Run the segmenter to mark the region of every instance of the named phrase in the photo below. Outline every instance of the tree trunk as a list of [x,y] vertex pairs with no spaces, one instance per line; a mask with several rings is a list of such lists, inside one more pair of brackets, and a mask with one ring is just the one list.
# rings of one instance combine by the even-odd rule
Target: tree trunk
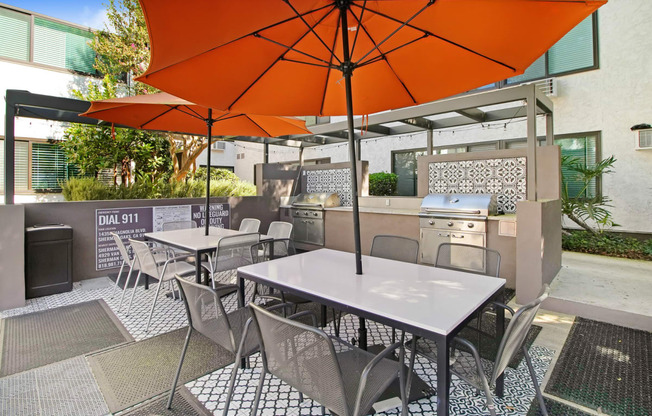
[[594,235],[598,234],[598,232],[591,227],[585,222],[579,218],[577,217],[572,213],[566,213],[567,217],[584,229]]

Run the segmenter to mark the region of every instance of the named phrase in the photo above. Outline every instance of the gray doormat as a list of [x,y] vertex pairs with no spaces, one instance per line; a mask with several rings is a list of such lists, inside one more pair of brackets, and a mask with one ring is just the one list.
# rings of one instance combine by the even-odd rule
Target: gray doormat
[[[87,356],[92,370],[109,408],[112,413],[128,408],[169,390],[175,373],[188,329],[185,327],[171,332]],[[180,375],[179,386],[232,363],[234,355],[194,330]]]
[[119,416],[212,416],[212,413],[205,408],[187,388],[183,387],[176,390],[171,409],[167,409],[168,394],[164,394],[135,407],[129,409],[123,412],[119,413]]
[[652,333],[585,319],[577,317],[573,325],[545,390],[550,394],[592,409],[601,408],[602,412],[615,416],[635,416],[652,415],[652,397],[650,390],[652,383]]
[[4,319],[0,323],[0,337],[2,341],[0,353],[0,378],[9,375],[50,364],[133,340],[133,339],[103,300],[91,301]]
[[[566,405],[560,402],[553,400],[544,397],[544,402],[549,415],[554,416],[556,415],[561,416],[591,416],[590,414]],[[542,414],[540,408],[538,404],[538,400],[535,398],[532,403],[526,416],[541,416]]]

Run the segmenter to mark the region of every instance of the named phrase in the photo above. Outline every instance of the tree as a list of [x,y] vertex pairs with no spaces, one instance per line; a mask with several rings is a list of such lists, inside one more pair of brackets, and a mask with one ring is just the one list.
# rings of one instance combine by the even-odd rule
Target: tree
[[[107,15],[109,22],[107,29],[97,33],[92,45],[97,54],[95,66],[98,71],[116,80],[125,82],[127,93],[132,96],[157,92],[155,88],[133,80],[133,78],[143,73],[147,68],[150,56],[149,41],[144,15],[137,0],[109,0],[107,7]],[[166,134],[165,138],[169,141],[169,151],[174,171],[174,179],[183,180],[189,172],[194,171],[196,158],[207,148],[207,141],[205,137],[199,136],[172,134]]]
[[[64,135],[64,141],[59,142],[59,146],[63,149],[69,161],[78,166],[83,174],[97,177],[101,169],[113,169],[114,185],[120,175],[122,184],[128,184],[134,176],[146,177],[153,181],[169,176],[171,161],[168,151],[169,143],[162,134],[140,131],[131,129],[113,128],[109,126],[97,126],[77,124],[73,124],[66,131]],[[87,94],[77,90],[71,91],[76,98],[87,100],[97,100],[115,97],[116,84],[115,80],[107,76],[103,80],[100,85],[89,81]]]
[[[607,228],[618,226],[613,220],[611,212],[607,209],[611,207],[609,198],[603,195],[588,197],[585,193],[593,181],[605,174],[613,173],[613,166],[616,160],[613,156],[602,160],[592,166],[586,164],[574,157],[562,156],[561,165],[567,173],[562,174],[562,213],[581,227],[593,234],[597,234]],[[569,178],[580,182],[584,185],[574,194],[570,194],[568,183]],[[596,227],[591,226],[592,222]]]

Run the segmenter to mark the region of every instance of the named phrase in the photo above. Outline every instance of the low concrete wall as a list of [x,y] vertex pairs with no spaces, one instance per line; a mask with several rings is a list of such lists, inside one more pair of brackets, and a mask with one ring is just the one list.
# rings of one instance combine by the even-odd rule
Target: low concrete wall
[[557,199],[545,201],[522,201],[517,204],[517,216],[518,228],[516,242],[516,303],[523,304],[529,302],[538,296],[543,285],[551,283],[561,267],[561,201]]
[[[177,199],[140,200],[96,201],[24,204],[25,218],[20,224],[20,237],[24,235],[24,227],[31,226],[36,224],[61,223],[73,226],[73,280],[78,281],[107,275],[107,270],[95,271],[95,209],[111,208],[198,204],[204,204],[205,198],[183,198]],[[237,229],[243,218],[252,217],[261,219],[261,232],[266,231],[270,222],[278,220],[279,200],[263,197],[234,197],[230,198],[211,198],[212,203],[229,203],[231,208],[231,228]],[[21,243],[21,256],[23,244]]]
[[5,206],[0,206],[0,310],[9,309],[24,306],[25,302],[25,276],[24,263],[25,233],[25,210],[23,205],[7,205]]

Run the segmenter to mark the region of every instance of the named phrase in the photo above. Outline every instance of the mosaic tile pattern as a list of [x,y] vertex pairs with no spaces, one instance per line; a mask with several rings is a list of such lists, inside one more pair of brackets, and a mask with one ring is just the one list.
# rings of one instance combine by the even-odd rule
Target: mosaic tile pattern
[[465,194],[480,193],[497,194],[497,209],[499,213],[516,213],[516,202],[526,199],[526,157],[521,157],[510,158],[441,162],[434,162],[429,164],[429,193],[456,193]]
[[[299,393],[273,377],[268,375],[261,399],[259,411],[261,415],[321,415],[321,406],[310,400],[299,402]],[[503,399],[495,398],[498,413],[502,415],[526,415],[535,393],[524,360],[516,370],[510,369],[506,370],[505,395]],[[228,382],[233,366],[229,366],[185,385],[209,410],[221,416],[224,406]],[[253,401],[260,374],[261,358],[257,355],[251,359],[251,369],[239,370],[239,376],[230,407],[229,415],[248,415]],[[486,415],[484,395],[453,375],[451,386],[451,415],[478,416]],[[540,383],[553,357],[553,351],[535,345],[530,352]],[[437,380],[436,366],[428,360],[418,356],[414,371],[429,385],[436,386]],[[417,415],[436,415],[436,397],[429,397],[409,404],[409,413]],[[391,329],[382,325],[368,322],[369,342],[373,344],[383,342],[387,345],[391,339]],[[342,319],[342,330],[347,338],[353,337],[357,330],[357,317],[347,316]],[[400,409],[393,409],[377,415],[400,415]],[[465,359],[472,360],[469,355]]]
[[[162,296],[158,302],[149,333],[144,331],[147,316],[154,291],[138,287],[130,315],[126,315],[124,306],[122,312],[117,311],[120,291],[112,298],[112,285],[108,281],[104,286],[88,290],[76,284],[72,292],[29,300],[26,307],[0,312],[0,317],[12,316],[100,298],[104,299],[135,339],[140,340],[164,333],[186,325],[185,312],[181,301]],[[268,376],[261,401],[259,415],[321,415],[321,406],[309,400],[299,403],[299,393],[278,380]],[[517,369],[507,369],[506,374],[505,395],[503,399],[495,398],[497,408],[500,415],[526,416],[535,392],[524,360]],[[233,366],[229,366],[190,382],[185,385],[203,405],[215,414],[221,415],[226,395],[226,388]],[[453,375],[451,386],[451,415],[477,416],[486,415],[484,395]],[[240,370],[239,377],[231,407],[230,415],[248,415],[260,374],[260,358],[257,354],[251,360],[251,369]],[[10,397],[0,397],[0,414],[40,414],[38,397],[31,397],[27,388],[27,396],[20,400]],[[539,382],[541,381],[553,357],[553,351],[535,345],[530,351]],[[429,385],[436,386],[437,374],[435,364],[418,356],[414,371]],[[391,337],[391,328],[368,321],[368,338],[370,344],[389,344]],[[436,397],[429,397],[409,404],[409,413],[416,415],[436,415]],[[345,316],[342,321],[342,337],[350,339],[357,334],[357,317]],[[58,409],[59,414],[96,414],[92,411],[78,408],[73,412],[70,407],[57,408],[61,403],[55,401],[46,403],[53,409]],[[228,311],[237,307],[236,296],[230,296],[224,304]],[[59,390],[62,398],[74,397],[74,387]],[[219,280],[235,282],[235,272],[226,272]],[[26,383],[19,379],[28,373],[20,373],[10,380],[12,384]],[[396,415],[400,413],[399,409],[392,409],[379,415]],[[248,300],[253,292],[253,285],[247,284]],[[0,383],[0,390],[4,392],[11,390]],[[127,295],[131,294],[132,289],[128,289]],[[9,377],[0,380],[5,382]]]
[[342,169],[306,170],[306,189],[307,193],[326,192],[338,193],[342,206],[352,206],[352,193],[350,179],[350,168],[344,168]]

